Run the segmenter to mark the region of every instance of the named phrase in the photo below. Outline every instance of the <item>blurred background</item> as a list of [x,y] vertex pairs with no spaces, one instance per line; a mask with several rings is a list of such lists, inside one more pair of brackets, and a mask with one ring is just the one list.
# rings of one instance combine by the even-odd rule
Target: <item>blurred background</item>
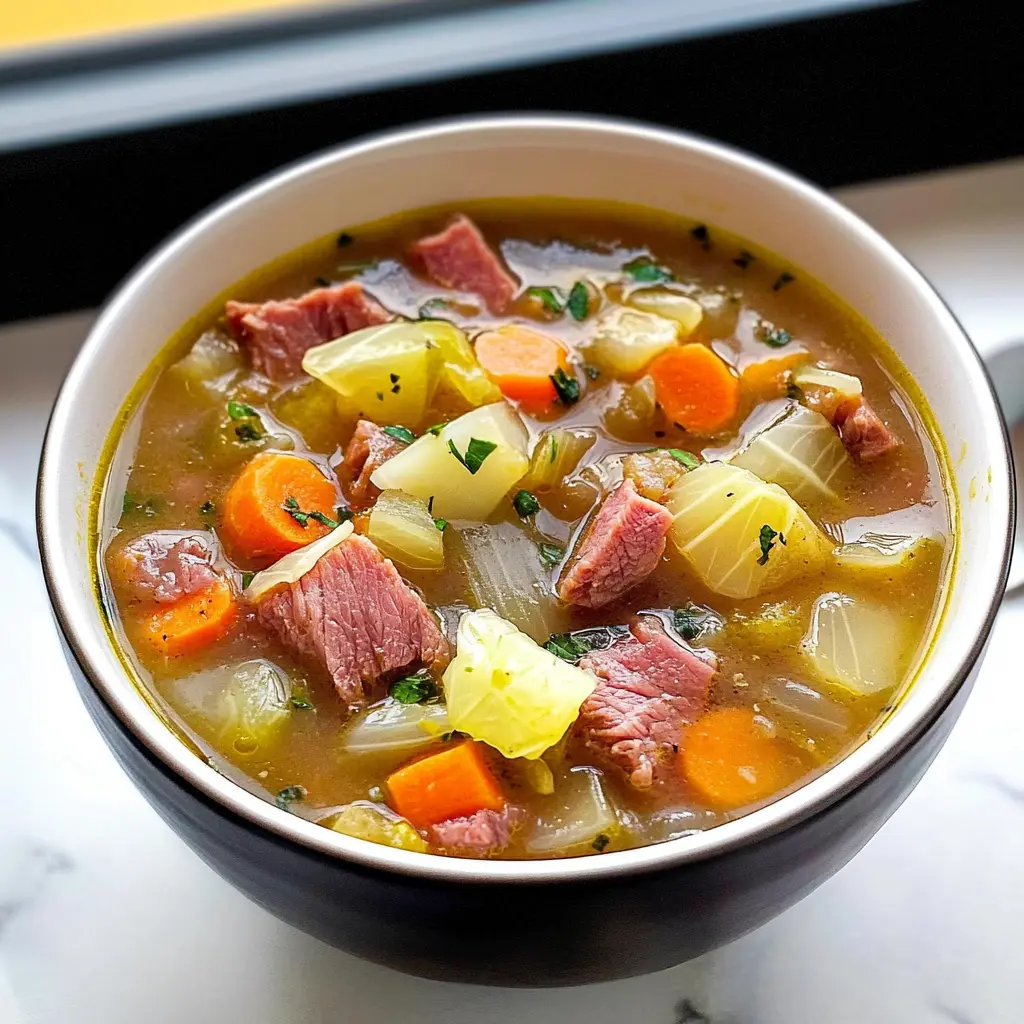
[[1019,53],[1021,15],[1000,15],[998,6],[868,0],[146,0],[6,0],[0,4],[0,220],[4,233],[0,319],[10,321],[97,305],[127,271],[170,231],[228,191],[292,159],[356,136],[404,123],[478,111],[529,110],[591,111],[688,128],[751,149],[830,187],[1005,157],[1024,152],[1024,121],[1019,115],[1024,73]]

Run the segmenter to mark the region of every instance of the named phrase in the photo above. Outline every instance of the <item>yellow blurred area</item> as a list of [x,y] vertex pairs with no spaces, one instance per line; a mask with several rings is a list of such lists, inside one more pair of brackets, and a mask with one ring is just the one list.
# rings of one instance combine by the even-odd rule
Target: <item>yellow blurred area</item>
[[7,49],[75,41],[109,35],[118,35],[201,20],[228,18],[260,11],[328,5],[333,0],[35,0],[0,0],[0,49]]

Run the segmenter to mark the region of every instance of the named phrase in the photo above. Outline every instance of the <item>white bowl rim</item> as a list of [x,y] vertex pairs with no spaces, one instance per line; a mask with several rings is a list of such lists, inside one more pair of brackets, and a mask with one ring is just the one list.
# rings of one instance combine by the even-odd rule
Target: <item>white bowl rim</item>
[[[251,825],[328,857],[419,879],[455,883],[574,883],[626,877],[636,873],[669,869],[733,852],[804,822],[852,794],[915,744],[951,703],[983,652],[1003,595],[1013,543],[1014,491],[1009,441],[984,364],[956,319],[922,274],[878,232],[816,186],[763,159],[691,133],[616,118],[568,114],[502,114],[439,120],[372,135],[303,159],[238,190],[193,219],[161,245],[128,276],[105,305],[63,383],[52,411],[42,451],[37,494],[37,533],[45,581],[58,625],[85,679],[149,757],[187,786]],[[1006,536],[1000,559],[990,567],[991,592],[985,607],[977,609],[980,627],[932,698],[912,715],[899,714],[832,768],[778,801],[707,831],[653,845],[588,857],[541,860],[473,860],[396,850],[342,835],[279,808],[229,780],[192,752],[151,712],[137,716],[125,703],[126,690],[136,685],[125,672],[107,673],[97,665],[101,641],[92,635],[99,608],[77,597],[69,567],[82,556],[69,550],[60,537],[56,481],[60,474],[73,471],[62,457],[62,444],[76,395],[84,393],[93,362],[121,308],[135,301],[159,266],[219,220],[261,196],[335,161],[428,138],[442,139],[511,128],[558,132],[587,131],[635,138],[695,152],[760,178],[765,183],[798,195],[815,213],[835,219],[916,292],[947,327],[946,340],[963,368],[981,376],[985,385],[975,397],[989,422],[987,431],[994,475],[1012,484],[987,507],[994,526]]]

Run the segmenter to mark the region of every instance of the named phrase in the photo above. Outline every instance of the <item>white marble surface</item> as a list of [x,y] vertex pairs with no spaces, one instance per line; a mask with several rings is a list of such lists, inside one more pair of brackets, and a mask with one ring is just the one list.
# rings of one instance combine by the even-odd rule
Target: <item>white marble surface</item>
[[[32,522],[33,488],[38,449],[52,396],[91,318],[87,313],[0,331],[4,370],[0,382],[0,659],[3,696],[0,731],[0,1024],[325,1024],[329,1022],[563,1022],[661,1024],[893,1024],[909,1022],[996,1024],[1024,1021],[1024,760],[1020,755],[1024,699],[1016,644],[1024,625],[1024,600],[1005,603],[982,677],[951,739],[917,790],[854,862],[802,903],[754,934],[701,960],[643,980],[531,993],[415,980],[348,957],[278,922],[223,883],[172,834],[126,780],[90,724],[60,655],[36,560]],[[1024,161],[849,191],[843,197],[894,239],[936,283],[985,354],[1024,331]]]

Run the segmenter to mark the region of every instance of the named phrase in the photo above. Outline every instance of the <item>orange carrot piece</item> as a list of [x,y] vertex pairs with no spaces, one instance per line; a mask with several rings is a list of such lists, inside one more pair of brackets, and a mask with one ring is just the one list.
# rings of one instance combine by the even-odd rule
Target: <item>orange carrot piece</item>
[[222,637],[236,620],[237,604],[228,583],[221,578],[197,593],[189,595],[154,613],[142,623],[144,634],[157,651],[167,657],[192,653]]
[[784,354],[771,355],[761,359],[753,359],[741,363],[740,376],[741,384],[755,399],[764,400],[775,398],[785,394],[788,373],[809,360],[809,354],[806,349],[794,345],[787,348]]
[[463,741],[441,752],[416,760],[397,770],[388,778],[387,785],[393,809],[418,828],[423,829],[446,820],[469,815],[483,808],[499,811],[505,806],[505,799],[497,781],[485,763],[478,745],[471,741]]
[[728,707],[708,712],[692,725],[683,729],[677,766],[681,777],[713,808],[732,809],[763,800],[795,782],[809,767],[796,747],[784,739],[771,737],[755,722],[755,713],[749,708]]
[[315,464],[299,456],[265,452],[254,456],[231,486],[224,500],[221,532],[231,548],[249,558],[279,558],[325,535],[330,528],[311,517],[302,523],[286,509],[286,502],[293,498],[300,513],[320,512],[333,519],[337,490]]
[[655,358],[647,370],[654,381],[656,398],[669,420],[694,433],[713,434],[728,426],[737,414],[739,402],[739,382],[727,364],[710,349],[701,344],[691,343],[668,350]]
[[567,371],[566,351],[559,341],[541,332],[519,324],[510,324],[483,333],[475,340],[475,354],[480,365],[507,398],[519,401],[526,407],[540,411],[554,403],[558,396],[551,378],[559,369]]

